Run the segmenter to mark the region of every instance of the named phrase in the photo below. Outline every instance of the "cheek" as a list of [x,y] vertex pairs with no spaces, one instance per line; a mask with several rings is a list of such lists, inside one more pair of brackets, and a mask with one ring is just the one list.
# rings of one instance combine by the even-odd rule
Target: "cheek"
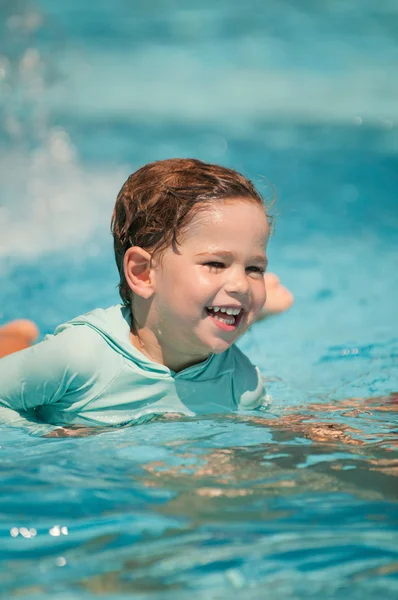
[[179,317],[191,319],[198,309],[204,303],[208,296],[209,284],[208,279],[199,272],[194,269],[181,268],[168,273],[168,277],[162,279],[161,283],[158,287],[158,303],[165,315],[177,313]]
[[199,269],[196,273],[196,281],[198,289],[209,289],[214,288],[216,276],[207,272],[203,269]]
[[222,276],[201,270],[196,275],[196,280],[192,284],[192,292],[200,303],[211,303],[214,299],[219,291],[223,286],[223,281]]

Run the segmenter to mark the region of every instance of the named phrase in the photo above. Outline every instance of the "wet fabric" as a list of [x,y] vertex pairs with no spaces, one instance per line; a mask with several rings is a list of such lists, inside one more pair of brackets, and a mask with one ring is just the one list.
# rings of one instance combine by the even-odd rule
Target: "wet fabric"
[[98,309],[59,326],[52,335],[48,335],[41,343],[0,360],[0,405],[18,411],[33,411],[40,420],[56,425],[80,424],[85,425],[123,425],[152,415],[172,412],[193,416],[198,414],[230,412],[240,408],[245,410],[257,408],[264,398],[264,389],[260,372],[235,345],[220,355],[211,354],[207,360],[176,373],[165,366],[152,361],[132,345],[129,338],[131,322],[130,311],[119,304],[108,309]]

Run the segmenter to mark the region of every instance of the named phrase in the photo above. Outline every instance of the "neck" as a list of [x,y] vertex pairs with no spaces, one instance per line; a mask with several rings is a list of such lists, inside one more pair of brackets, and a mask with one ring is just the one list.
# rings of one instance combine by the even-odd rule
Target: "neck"
[[138,349],[143,354],[155,362],[163,365],[175,372],[181,371],[195,364],[202,362],[209,357],[199,356],[191,356],[186,353],[180,353],[174,348],[169,346],[161,341],[157,335],[147,326],[141,328],[132,326],[130,333],[130,340],[134,347]]

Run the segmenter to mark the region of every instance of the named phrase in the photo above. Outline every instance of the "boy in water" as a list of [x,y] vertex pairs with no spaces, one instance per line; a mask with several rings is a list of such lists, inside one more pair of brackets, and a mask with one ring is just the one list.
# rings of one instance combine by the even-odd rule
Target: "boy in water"
[[250,181],[232,170],[191,159],[171,159],[146,165],[128,178],[118,195],[112,219],[115,255],[120,277],[120,293],[123,303],[105,310],[99,309],[60,326],[41,343],[0,360],[0,405],[20,411],[34,410],[39,419],[55,425],[121,425],[168,412],[186,414],[229,412],[238,408],[253,409],[261,405],[264,397],[263,383],[259,372],[234,343],[264,311],[266,293],[264,273],[267,265],[266,250],[270,228],[261,197]]
[[[0,358],[12,353],[22,350],[30,346],[37,340],[39,333],[37,326],[33,322],[26,319],[19,319],[0,326]],[[257,319],[259,320],[285,311],[289,309],[293,303],[293,295],[286,287],[282,285],[278,277],[273,273],[265,273],[264,275],[266,290],[266,302]]]

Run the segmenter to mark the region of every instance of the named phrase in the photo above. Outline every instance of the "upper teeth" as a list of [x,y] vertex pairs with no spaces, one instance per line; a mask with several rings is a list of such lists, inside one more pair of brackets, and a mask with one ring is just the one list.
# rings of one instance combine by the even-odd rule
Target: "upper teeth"
[[226,308],[214,306],[210,308],[215,312],[219,312],[218,311],[225,313],[229,315],[238,315],[241,311],[241,309],[239,308]]

